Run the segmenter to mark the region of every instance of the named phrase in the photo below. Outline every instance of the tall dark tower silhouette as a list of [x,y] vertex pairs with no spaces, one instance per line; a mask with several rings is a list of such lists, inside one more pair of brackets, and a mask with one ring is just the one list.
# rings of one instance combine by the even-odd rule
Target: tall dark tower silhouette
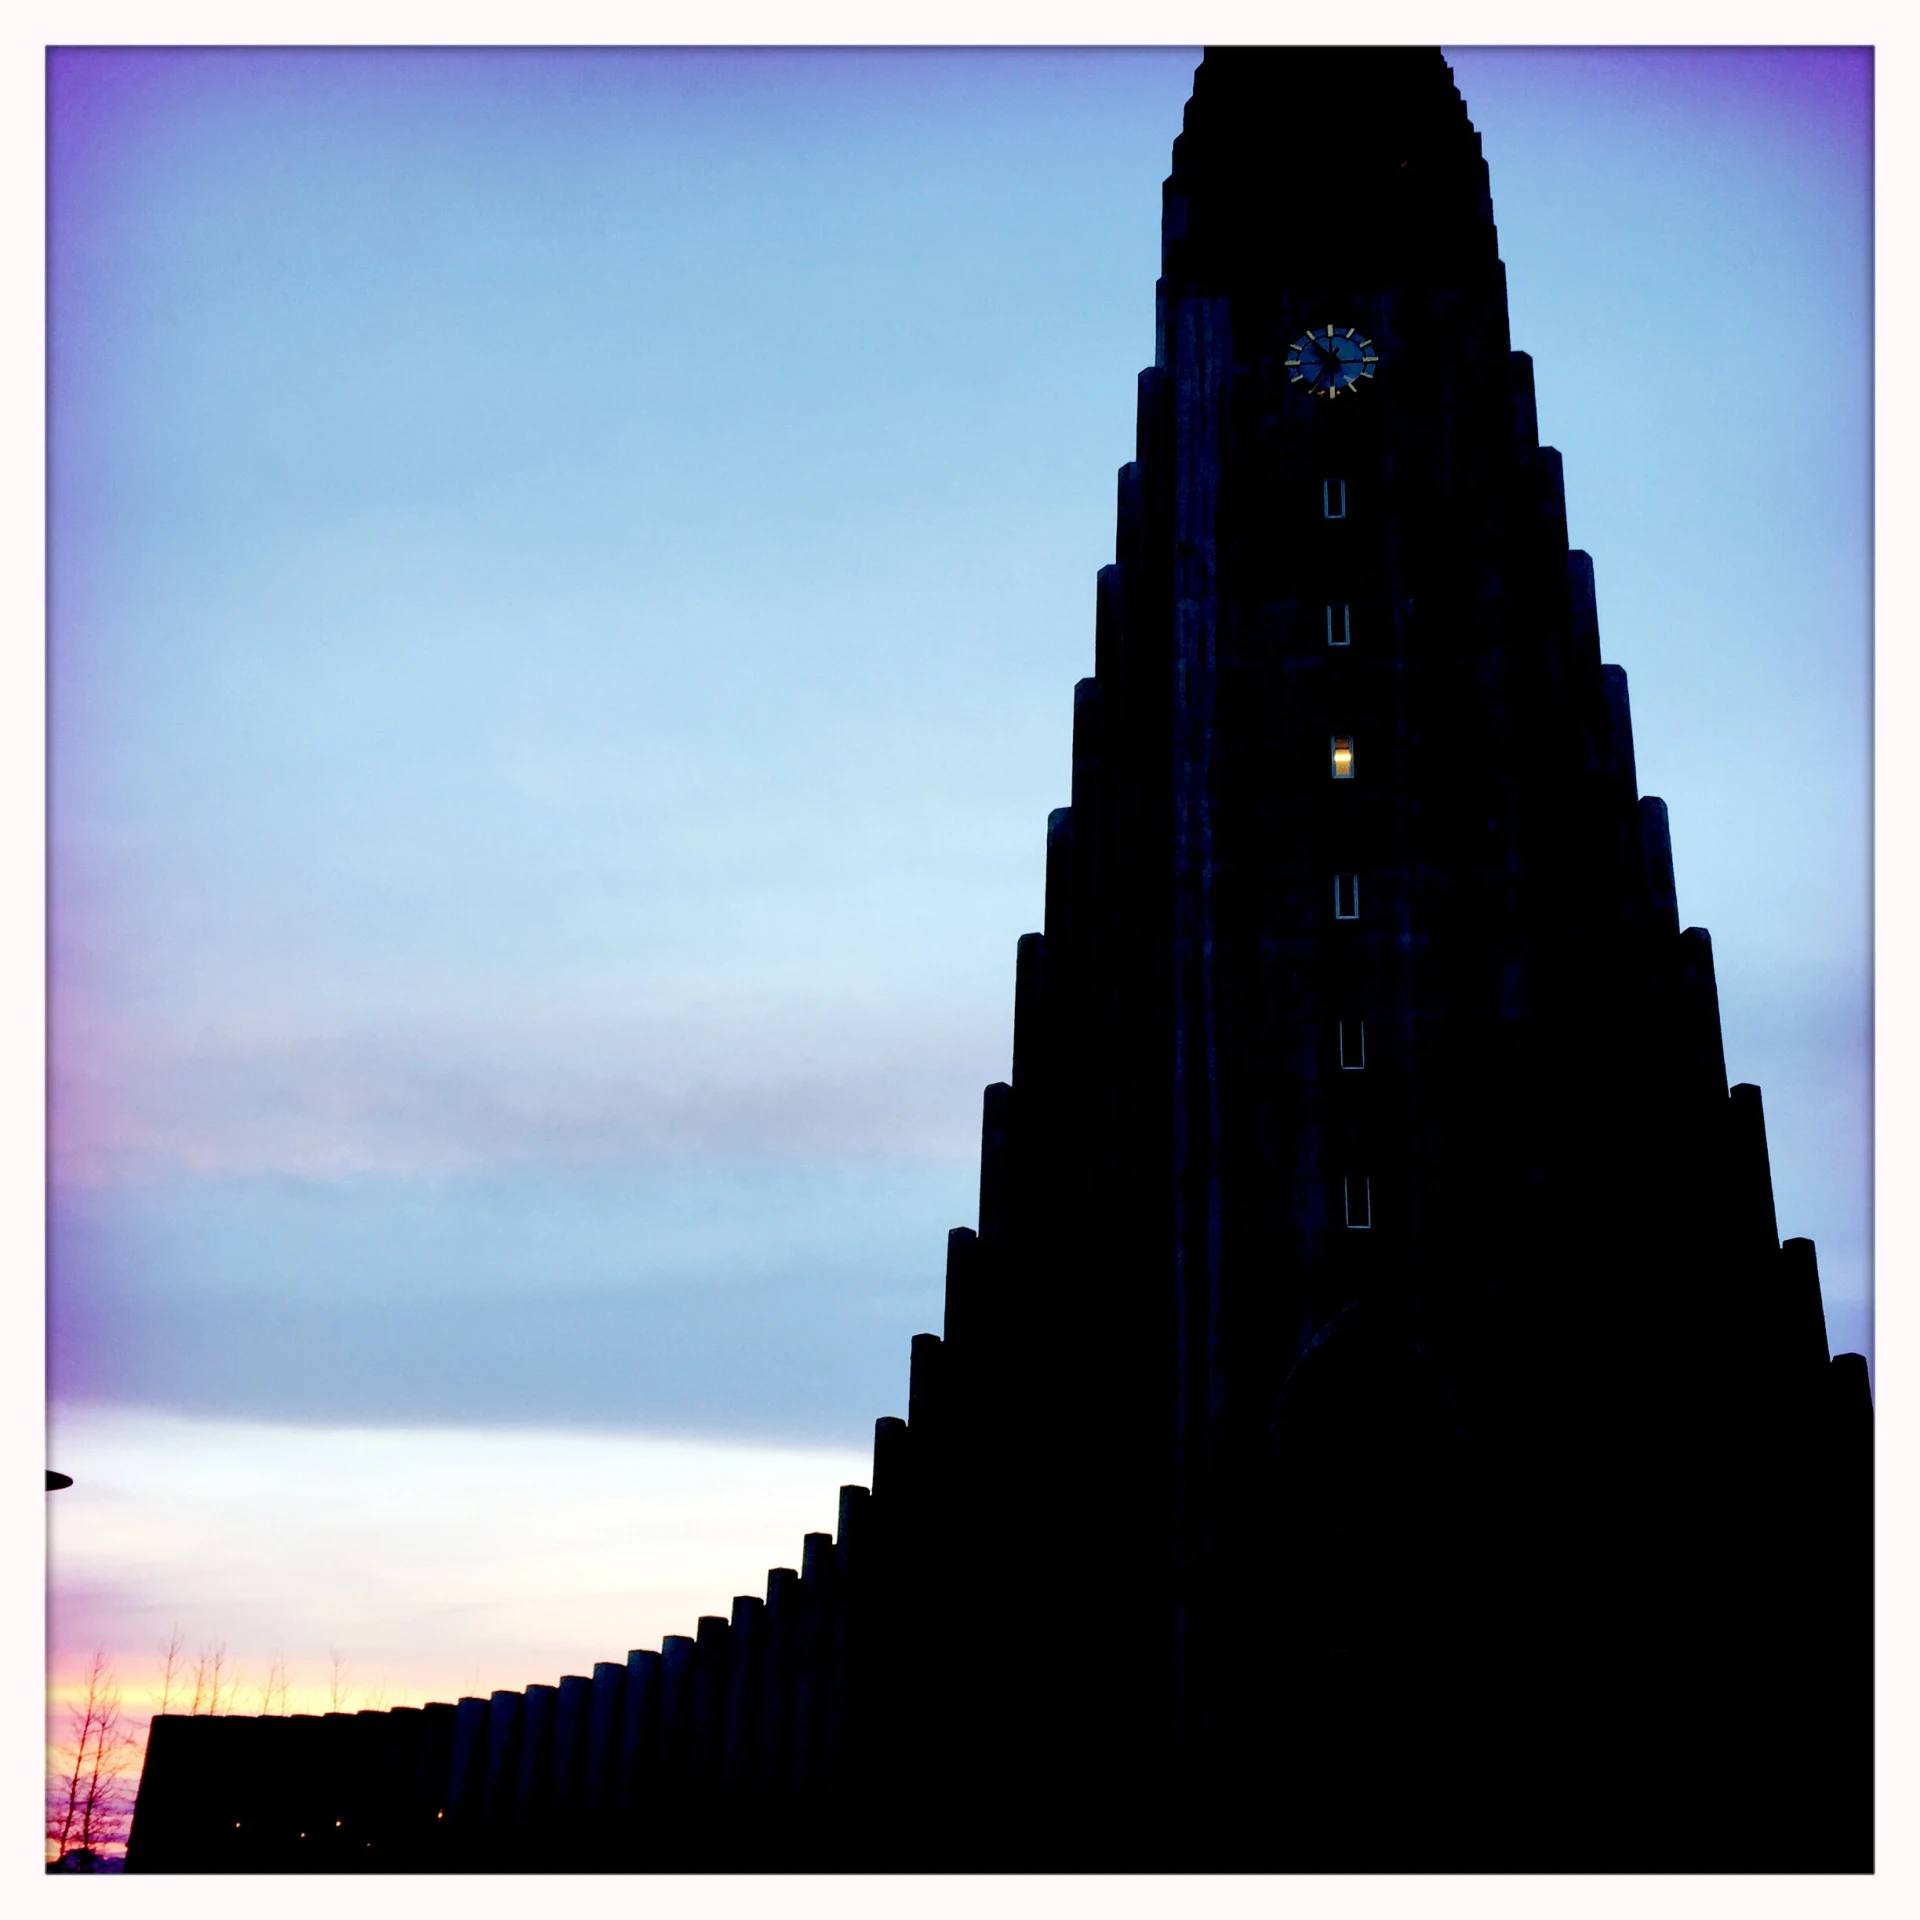
[[[1018,943],[1011,1078],[986,1090],[978,1226],[949,1236],[945,1334],[914,1341],[907,1419],[879,1422],[872,1490],[844,1489],[840,1529],[725,1618],[581,1677],[353,1732],[365,1754],[333,1763],[346,1846],[393,1864],[552,1864],[560,1805],[590,1807],[598,1865],[1355,1869],[1863,1869],[1870,1865],[1870,1412],[1860,1356],[1829,1358],[1812,1244],[1777,1238],[1759,1090],[1726,1083],[1708,935],[1679,925],[1664,803],[1637,793],[1625,674],[1601,663],[1592,564],[1568,547],[1559,454],[1538,444],[1528,358],[1512,349],[1485,162],[1446,65],[1431,50],[1214,51],[1200,67],[1166,188],[1155,363],[1139,379],[1137,457],[1120,471],[1115,562],[1098,579],[1095,674],[1075,688],[1071,802],[1048,820],[1045,928]],[[157,1722],[131,1865],[241,1864],[208,1733]],[[272,1804],[254,1865],[325,1865]]]
[[[1116,564],[1100,576],[1096,673],[1076,690],[1072,804],[1050,819],[1046,932],[1021,944],[1012,1084],[988,1091],[979,1240],[958,1250],[946,1355],[960,1463],[998,1462],[963,1538],[1006,1536],[992,1514],[1024,1504],[1029,1592],[1075,1620],[1056,1665],[1061,1745],[1032,1744],[1039,1774],[1088,1781],[1087,1827],[1124,1808],[1105,1849],[1149,1831],[1125,1784],[1158,1773],[1189,1864],[1753,1864],[1865,1839],[1863,1472],[1832,1457],[1865,1399],[1857,1356],[1832,1377],[1810,1242],[1778,1243],[1758,1089],[1726,1085],[1708,935],[1679,926],[1664,803],[1637,796],[1625,674],[1600,661],[1592,564],[1568,548],[1559,454],[1538,445],[1529,359],[1514,351],[1480,142],[1437,52],[1325,50],[1214,52],[1200,68],[1165,192],[1156,363],[1141,377],[1137,459],[1121,472]],[[1063,1796],[1037,1775],[1026,1792],[1042,1854]]]

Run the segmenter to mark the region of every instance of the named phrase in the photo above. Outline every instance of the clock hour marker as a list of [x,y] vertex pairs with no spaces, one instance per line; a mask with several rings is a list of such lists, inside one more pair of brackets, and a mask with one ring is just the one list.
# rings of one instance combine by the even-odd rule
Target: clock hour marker
[[1374,352],[1372,340],[1353,325],[1342,328],[1331,322],[1311,328],[1288,346],[1284,363],[1294,380],[1304,380],[1313,396],[1331,398],[1357,391],[1357,382],[1364,377],[1371,377],[1379,356]]

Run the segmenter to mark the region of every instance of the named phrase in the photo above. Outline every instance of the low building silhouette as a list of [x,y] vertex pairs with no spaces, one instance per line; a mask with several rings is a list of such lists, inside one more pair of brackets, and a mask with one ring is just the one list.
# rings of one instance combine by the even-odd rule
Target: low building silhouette
[[985,1090],[978,1222],[948,1236],[944,1333],[913,1340],[907,1416],[878,1421],[871,1488],[842,1488],[837,1531],[691,1632],[546,1686],[384,1713],[156,1719],[128,1859],[129,1871],[635,1869],[1868,1870],[1871,1865],[1871,1407],[1863,1358],[1829,1354],[1813,1244],[1778,1236],[1759,1088],[1727,1083],[1708,933],[1681,925],[1664,802],[1637,791],[1626,675],[1601,659],[1592,563],[1568,545],[1559,454],[1538,444],[1529,358],[1512,348],[1485,161],[1445,62],[1431,50],[1211,51],[1166,180],[1155,363],[1139,377],[1137,456],[1119,471],[1116,560],[1098,576],[1095,673],[1074,690],[1071,802],[1048,819],[1045,927],[1017,945],[1011,1081]]

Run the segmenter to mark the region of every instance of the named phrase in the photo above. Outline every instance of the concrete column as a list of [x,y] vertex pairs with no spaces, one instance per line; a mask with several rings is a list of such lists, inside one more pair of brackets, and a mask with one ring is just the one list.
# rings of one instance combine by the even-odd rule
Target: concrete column
[[1649,928],[1655,937],[1670,942],[1677,938],[1679,929],[1668,810],[1663,799],[1648,795],[1638,802],[1639,840]]
[[1045,935],[1030,932],[1020,937],[1016,946],[1016,972],[1011,1084],[1025,1096],[1033,1083],[1042,1058],[1044,1009]]
[[520,1691],[500,1689],[490,1694],[487,1726],[486,1775],[482,1798],[485,1820],[485,1842],[489,1853],[496,1853],[514,1825],[518,1799],[520,1751],[525,1721],[526,1700]]
[[918,1438],[932,1439],[943,1425],[946,1354],[940,1336],[924,1333],[913,1336],[911,1343],[908,1426]]
[[554,1685],[531,1684],[524,1690],[523,1721],[514,1809],[518,1855],[525,1867],[535,1870],[550,1864],[545,1857],[545,1837],[552,1809],[555,1732],[558,1690]]
[[762,1719],[761,1705],[766,1644],[766,1602],[757,1596],[735,1596],[731,1619],[731,1665],[726,1699],[723,1774],[735,1793],[758,1777],[758,1745]]
[[898,1513],[891,1524],[877,1511],[869,1488],[848,1484],[840,1489],[835,1557],[835,1601],[824,1755],[829,1778],[844,1781],[846,1765],[856,1745],[865,1742],[876,1715],[875,1685],[885,1681],[875,1664],[877,1649],[897,1600],[893,1568],[897,1558]]
[[978,1239],[973,1229],[955,1226],[948,1233],[943,1326],[946,1340],[950,1344],[958,1339],[964,1351],[974,1337],[978,1323],[977,1278],[974,1255]]
[[692,1754],[692,1700],[695,1642],[691,1636],[670,1635],[663,1638],[660,1660],[660,1694],[657,1755],[663,1778],[684,1779]]
[[445,1824],[453,1830],[449,1837],[454,1852],[463,1853],[471,1846],[472,1836],[484,1818],[490,1703],[486,1698],[467,1696],[458,1700],[450,1752]]
[[1085,977],[1096,933],[1091,917],[1098,895],[1102,825],[1100,804],[1104,729],[1101,687],[1096,678],[1086,678],[1075,684],[1071,804],[1073,823],[1070,875],[1072,909],[1078,931],[1074,969],[1077,977]]
[[1569,615],[1570,664],[1574,686],[1598,677],[1601,664],[1594,568],[1591,556],[1581,550],[1570,550],[1567,556],[1566,569]]
[[589,1840],[588,1855],[595,1863],[610,1867],[617,1863],[618,1847],[616,1840],[621,1784],[620,1726],[627,1669],[621,1662],[598,1662],[594,1666],[588,1703],[582,1791],[583,1831]]
[[1783,1278],[1781,1288],[1786,1326],[1786,1344],[1793,1375],[1811,1382],[1824,1377],[1830,1361],[1829,1339],[1818,1272],[1815,1242],[1808,1238],[1796,1237],[1783,1242],[1778,1256]]
[[1075,832],[1072,807],[1055,808],[1048,814],[1044,938],[1055,960],[1051,971],[1055,977],[1045,998],[1050,1009],[1057,1006],[1066,986],[1061,962],[1069,962],[1073,935],[1072,861]]
[[1829,1369],[1830,1394],[1836,1431],[1870,1483],[1871,1476],[1873,1416],[1871,1380],[1864,1354],[1844,1353],[1833,1356]]
[[590,1829],[590,1812],[586,1790],[587,1749],[590,1726],[592,1681],[583,1675],[566,1675],[559,1680],[555,1713],[552,1801],[554,1829],[568,1855],[578,1851],[573,1836]]
[[699,1619],[693,1666],[690,1713],[691,1745],[695,1775],[705,1784],[719,1778],[724,1750],[728,1693],[732,1666],[731,1625],[726,1617],[704,1616]]
[[1122,670],[1122,656],[1125,639],[1125,580],[1122,562],[1099,569],[1096,585],[1095,658],[1096,678],[1106,678],[1109,684],[1115,683]]
[[1630,804],[1637,796],[1637,780],[1626,671],[1619,666],[1609,664],[1602,667],[1602,688],[1605,705],[1606,725],[1604,764],[1607,779]]
[[870,1489],[857,1485],[844,1485],[839,1489],[838,1520],[835,1550],[837,1579],[842,1590],[849,1590],[858,1586],[866,1577],[872,1522]]
[[997,1233],[1003,1225],[1006,1199],[1007,1151],[1012,1089],[1007,1083],[993,1083],[984,1090],[979,1212],[979,1231],[982,1236]]
[[1759,1086],[1740,1082],[1729,1091],[1730,1168],[1735,1219],[1732,1223],[1734,1241],[1741,1249],[1771,1266],[1778,1246],[1778,1232],[1761,1093]]
[[1533,364],[1530,355],[1521,351],[1511,351],[1508,358],[1508,387],[1511,428],[1511,442],[1517,465],[1529,464],[1539,445]]
[[386,1870],[416,1863],[436,1806],[425,1802],[422,1793],[422,1768],[425,1716],[421,1707],[398,1706],[388,1711],[389,1735],[377,1787],[379,1865]]
[[1704,928],[1692,927],[1681,932],[1679,974],[1682,1031],[1678,1040],[1685,1053],[1685,1069],[1696,1097],[1717,1108],[1723,1104],[1728,1092],[1710,934]]
[[894,1416],[882,1416],[875,1421],[873,1496],[879,1502],[888,1503],[906,1498],[911,1475],[908,1428],[906,1421]]
[[826,1714],[834,1614],[834,1542],[828,1533],[808,1533],[804,1538],[800,1587],[800,1616],[795,1658],[794,1704],[790,1756],[794,1786],[804,1790],[812,1785],[817,1775]]
[[615,1823],[623,1866],[632,1869],[642,1862],[650,1838],[648,1816],[659,1771],[661,1697],[663,1690],[663,1654],[652,1650],[632,1650],[628,1654],[621,1700],[617,1800],[622,1815]]
[[650,1650],[631,1650],[626,1661],[622,1691],[619,1748],[619,1775],[629,1783],[657,1748],[661,1653]]
[[[1116,568],[1122,568],[1137,563],[1142,549],[1144,518],[1144,503],[1141,466],[1137,458],[1119,468],[1116,477]],[[1137,442],[1140,431],[1138,416],[1136,426]],[[1137,417],[1141,402],[1137,393]]]
[[1542,540],[1548,553],[1568,551],[1563,459],[1559,450],[1550,446],[1540,446],[1536,452],[1534,466],[1538,490],[1537,508]]
[[774,1794],[790,1777],[795,1658],[800,1612],[799,1572],[788,1567],[769,1570],[764,1625],[765,1645],[757,1774],[764,1790]]
[[654,1870],[683,1870],[699,1857],[698,1839],[689,1826],[699,1802],[695,1771],[694,1714],[695,1639],[689,1635],[664,1636],[660,1658],[658,1736],[652,1773],[645,1790],[638,1857]]

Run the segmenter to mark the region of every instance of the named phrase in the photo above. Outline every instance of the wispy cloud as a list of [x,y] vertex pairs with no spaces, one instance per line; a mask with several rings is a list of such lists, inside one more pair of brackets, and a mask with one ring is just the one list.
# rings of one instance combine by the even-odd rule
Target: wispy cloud
[[494,1169],[552,1166],[643,1169],[692,1160],[820,1164],[873,1159],[955,1161],[976,1150],[979,1087],[1004,1071],[1004,1008],[956,1032],[952,1015],[864,1024],[844,1010],[730,1018],[708,1010],[688,1021],[493,1017],[327,1034],[235,1019],[221,1031],[180,1034],[74,1015],[57,1046],[50,1143],[55,1185],[82,1188],[168,1177],[273,1174],[324,1180],[371,1174],[440,1178]]
[[633,1427],[794,1439],[845,1436],[901,1406],[910,1336],[939,1326],[945,1230],[973,1215],[977,1178],[970,1163],[898,1163],[869,1169],[683,1166],[650,1174],[568,1169],[448,1178],[190,1178],[57,1194],[50,1218],[50,1386],[57,1398],[316,1420]]

